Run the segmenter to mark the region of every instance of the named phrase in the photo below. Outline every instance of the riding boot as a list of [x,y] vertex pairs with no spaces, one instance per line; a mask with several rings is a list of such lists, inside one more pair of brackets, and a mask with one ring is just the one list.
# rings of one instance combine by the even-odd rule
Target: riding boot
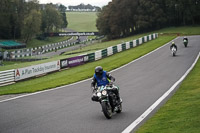
[[120,97],[119,90],[116,88],[113,89],[115,94],[116,94],[118,103],[122,103],[122,99]]

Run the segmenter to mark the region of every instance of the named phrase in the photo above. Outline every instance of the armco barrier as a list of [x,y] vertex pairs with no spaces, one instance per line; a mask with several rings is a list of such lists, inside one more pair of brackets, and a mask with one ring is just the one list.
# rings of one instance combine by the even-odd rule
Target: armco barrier
[[15,72],[15,71],[13,68],[12,70],[2,71],[0,71],[0,86],[3,84],[7,84],[11,82],[14,82]]

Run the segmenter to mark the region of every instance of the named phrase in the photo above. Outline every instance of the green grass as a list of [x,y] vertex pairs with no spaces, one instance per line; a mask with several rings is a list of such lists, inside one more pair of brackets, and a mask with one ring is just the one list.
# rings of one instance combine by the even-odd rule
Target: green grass
[[200,131],[200,105],[199,107],[200,101],[200,60],[199,60],[194,68],[186,78],[183,82],[178,90],[175,94],[158,112],[141,127],[135,132],[138,133],[199,133]]
[[27,93],[43,90],[60,86],[76,82],[87,78],[92,77],[94,68],[98,65],[102,65],[105,69],[109,71],[127,63],[151,51],[159,47],[168,42],[176,37],[177,36],[161,36],[157,39],[149,42],[137,47],[114,55],[98,61],[90,63],[80,66],[59,72],[53,73],[42,77],[29,80],[25,81],[22,81],[12,85],[6,86],[0,88],[0,95],[8,94]]
[[96,21],[97,17],[96,12],[66,12],[68,24],[68,27],[66,28],[72,29],[79,32],[92,32],[97,31],[96,25]]
[[47,39],[43,40],[32,39],[32,40],[28,42],[27,47],[28,48],[38,47],[41,46],[54,43],[65,41],[69,39],[70,38],[72,37],[66,36],[64,37],[48,37]]
[[181,26],[183,27],[175,27],[165,28],[157,31],[157,33],[180,33],[180,35],[199,35],[200,33],[200,26],[183,26],[185,27]]

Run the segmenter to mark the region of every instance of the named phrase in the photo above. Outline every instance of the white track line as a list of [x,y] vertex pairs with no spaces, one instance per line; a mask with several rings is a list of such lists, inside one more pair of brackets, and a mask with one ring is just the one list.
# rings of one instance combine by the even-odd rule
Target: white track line
[[195,60],[191,66],[186,72],[172,87],[164,94],[152,105],[139,117],[132,123],[123,131],[121,132],[124,133],[129,133],[140,123],[156,108],[167,96],[169,96],[170,93],[181,83],[193,68],[197,62],[200,56],[200,51],[199,53]]
[[[55,88],[46,90],[33,93],[29,94],[25,94],[25,95],[18,96],[11,98],[0,101],[0,103],[9,101],[25,97],[33,95],[38,94],[45,92],[57,90],[62,88],[78,84],[86,81],[91,80],[91,78],[81,81],[71,84],[63,86],[62,86]],[[171,41],[162,46],[158,48],[143,56],[140,56],[142,57],[136,59],[131,62],[120,67],[111,71],[112,72],[116,71],[127,66],[128,65],[133,63],[151,54],[162,48],[170,43]],[[178,37],[173,40],[173,41],[179,38],[180,37]]]

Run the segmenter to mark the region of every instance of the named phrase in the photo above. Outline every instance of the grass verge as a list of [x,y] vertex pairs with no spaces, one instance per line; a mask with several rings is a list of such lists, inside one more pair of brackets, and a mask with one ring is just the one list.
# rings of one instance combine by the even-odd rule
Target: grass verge
[[6,86],[0,88],[0,95],[10,94],[29,93],[39,91],[56,87],[76,82],[87,78],[92,77],[94,68],[98,65],[102,65],[105,69],[109,71],[116,68],[128,63],[137,58],[148,53],[153,50],[159,47],[168,42],[176,37],[177,36],[161,36],[155,40],[145,43],[135,48],[130,49],[126,51],[122,52],[98,61],[90,63],[80,66],[59,72],[52,73],[42,77],[24,81],[22,81],[12,85]]
[[68,23],[68,27],[66,28],[72,29],[79,32],[92,32],[97,31],[96,25],[96,21],[97,17],[96,12],[66,12]]
[[190,73],[182,83],[179,88],[173,96],[157,113],[142,126],[135,132],[138,133],[197,133],[200,131],[200,127],[199,125],[200,121],[200,117],[199,113],[200,109],[199,102],[200,104],[200,60],[198,60],[198,62]]
[[200,26],[182,26],[180,27],[171,27],[162,29],[157,31],[156,33],[171,33],[169,34],[176,33],[180,33],[182,35],[199,35],[200,33]]
[[48,37],[48,38],[44,40],[32,39],[32,40],[28,42],[27,47],[28,48],[38,47],[49,44],[60,42],[65,41],[71,38],[70,36],[66,36],[64,37]]

